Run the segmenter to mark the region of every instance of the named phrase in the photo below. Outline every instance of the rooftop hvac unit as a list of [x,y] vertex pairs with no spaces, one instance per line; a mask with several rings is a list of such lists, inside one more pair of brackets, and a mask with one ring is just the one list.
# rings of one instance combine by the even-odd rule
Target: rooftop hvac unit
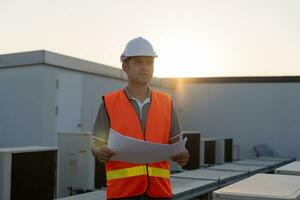
[[87,189],[87,190],[95,188],[95,160],[91,152],[91,132],[59,132],[58,135],[59,161],[59,172],[60,170],[59,179],[59,184],[58,197],[64,197],[70,195],[70,190],[79,189]]
[[201,166],[207,166],[214,165],[216,162],[216,140],[214,139],[208,138],[205,138],[201,139],[201,158]]
[[224,146],[225,144],[224,150],[225,162],[232,162],[233,160],[233,138],[225,138],[224,141],[225,139],[224,144],[225,142]]
[[0,199],[3,200],[30,199],[36,199],[51,200],[56,198],[56,187],[57,165],[57,148],[53,147],[47,147],[28,146],[24,147],[2,148],[0,150]]
[[203,138],[201,141],[201,154],[203,159],[201,161],[201,166],[206,166],[218,164],[221,164],[225,162],[232,162],[233,152],[233,145],[232,147],[233,142],[232,138],[226,138],[219,137],[215,138]]
[[274,170],[274,173],[277,174],[294,175],[300,176],[300,161],[295,161],[293,162],[288,164]]
[[300,186],[299,184],[300,180],[299,176],[284,175],[270,174],[257,174],[238,182],[228,186],[222,188],[213,192],[213,199],[216,200],[267,200],[300,200]]
[[232,162],[233,152],[233,139],[231,138],[215,138],[216,142],[216,157],[215,164],[221,164],[225,162]]
[[201,150],[200,151],[201,136],[200,132],[192,131],[183,131],[183,136],[188,138],[187,139],[186,148],[189,152],[190,157],[189,158],[189,162],[182,168],[190,170],[193,169],[199,169],[201,164],[200,162],[201,158],[200,154]]

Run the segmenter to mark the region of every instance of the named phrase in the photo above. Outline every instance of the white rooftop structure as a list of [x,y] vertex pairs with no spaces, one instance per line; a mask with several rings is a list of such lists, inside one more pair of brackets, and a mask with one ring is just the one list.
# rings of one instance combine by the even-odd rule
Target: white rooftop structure
[[300,199],[300,176],[277,175],[271,174],[258,174],[253,176],[231,185],[224,188],[218,190],[213,193],[213,199],[216,200],[280,200],[285,200],[287,199],[292,200],[296,200]]
[[278,174],[295,175],[300,175],[300,161],[295,161],[293,162],[278,168],[273,171]]
[[224,187],[222,186],[227,185],[235,182],[247,177],[248,176],[247,172],[243,171],[230,171],[212,170],[204,168],[200,168],[202,169],[191,170],[173,174],[171,174],[171,177],[176,178],[185,178],[203,180],[215,180],[219,182],[219,187]]
[[[44,64],[49,66],[62,68],[76,71],[81,72],[89,73],[102,76],[107,77],[123,80],[127,80],[126,75],[121,68],[118,68],[81,59],[65,55],[60,54],[45,50],[36,50],[38,51],[33,51],[17,53],[6,54],[0,55],[0,69],[15,67],[23,67],[35,65],[39,65]],[[156,86],[160,86],[165,84],[168,85],[168,81],[158,78],[153,77],[151,84]]]
[[[56,146],[57,140],[57,132],[72,132],[91,131],[94,123],[99,106],[105,93],[124,87],[126,83],[126,76],[121,69],[51,52],[41,50],[37,51],[0,55],[0,104],[1,108],[0,117],[1,134],[0,147],[27,146]],[[154,77],[151,86],[164,91],[172,95],[172,84],[168,81]]]

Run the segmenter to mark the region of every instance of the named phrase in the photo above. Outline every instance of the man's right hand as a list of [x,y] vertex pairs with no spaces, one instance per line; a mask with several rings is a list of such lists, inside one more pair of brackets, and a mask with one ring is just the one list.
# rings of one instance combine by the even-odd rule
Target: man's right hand
[[93,145],[92,149],[91,149],[94,156],[98,161],[105,164],[106,163],[110,160],[113,155],[115,155],[115,152],[110,149],[105,145],[102,145],[98,147],[98,146]]

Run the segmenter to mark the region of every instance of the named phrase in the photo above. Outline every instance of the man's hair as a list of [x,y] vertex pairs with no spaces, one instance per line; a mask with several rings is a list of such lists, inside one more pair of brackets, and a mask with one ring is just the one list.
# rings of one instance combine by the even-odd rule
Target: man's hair
[[129,64],[129,62],[131,58],[132,57],[127,57],[123,62],[123,63],[128,64]]

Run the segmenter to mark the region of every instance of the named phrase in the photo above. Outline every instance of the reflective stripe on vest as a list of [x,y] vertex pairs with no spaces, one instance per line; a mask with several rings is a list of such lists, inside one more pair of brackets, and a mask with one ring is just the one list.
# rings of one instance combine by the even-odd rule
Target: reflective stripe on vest
[[[133,167],[128,168],[115,170],[111,170],[107,172],[107,180],[113,180],[117,179],[130,177],[135,176],[143,175],[147,175],[147,170],[145,165],[141,166]],[[165,178],[170,178],[170,171],[167,169],[151,167],[148,167],[148,172],[149,176]]]

